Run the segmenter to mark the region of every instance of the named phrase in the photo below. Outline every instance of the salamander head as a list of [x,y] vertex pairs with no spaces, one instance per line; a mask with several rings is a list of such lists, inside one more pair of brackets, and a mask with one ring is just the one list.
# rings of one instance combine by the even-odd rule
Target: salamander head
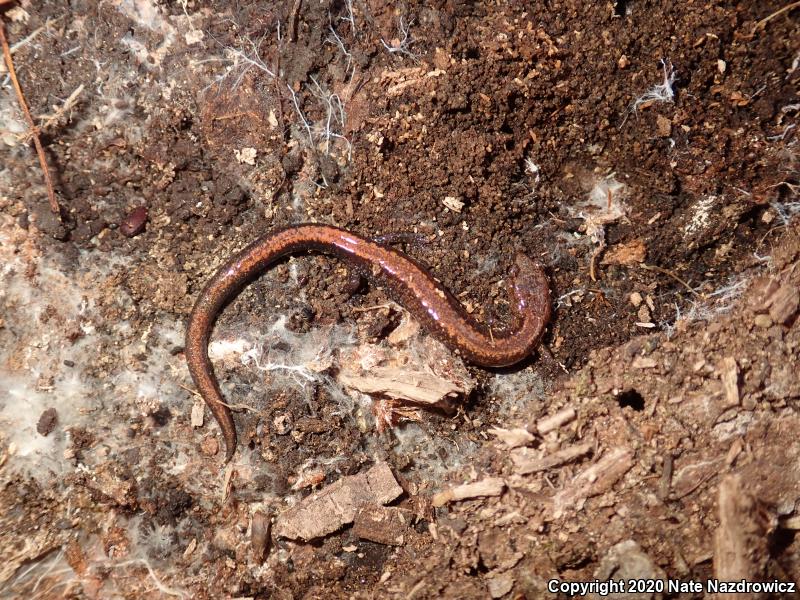
[[523,321],[536,320],[542,325],[549,321],[551,310],[550,292],[548,279],[543,269],[540,265],[524,254],[518,253],[515,258],[515,263],[513,268],[511,285],[516,301],[516,310]]

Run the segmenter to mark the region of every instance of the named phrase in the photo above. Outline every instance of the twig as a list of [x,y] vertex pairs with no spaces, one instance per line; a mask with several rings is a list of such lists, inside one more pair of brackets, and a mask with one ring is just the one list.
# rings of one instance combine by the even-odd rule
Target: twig
[[756,23],[752,31],[751,35],[754,35],[758,29],[764,27],[769,21],[783,13],[784,13],[800,6],[800,1],[796,1],[782,8]]
[[39,115],[37,117],[40,123],[39,130],[45,130],[57,122],[69,111],[75,106],[78,98],[84,89],[84,85],[80,84],[63,103],[61,107],[55,108],[54,112],[49,114]]
[[640,266],[646,270],[661,273],[670,277],[676,281],[681,284],[691,293],[698,297],[703,298],[702,294],[701,294],[696,291],[685,281],[672,272],[668,270],[658,266],[642,263]]
[[592,254],[590,262],[590,268],[589,273],[591,278],[593,282],[597,282],[596,271],[596,263],[597,259],[606,247],[605,241],[601,240],[599,244]]
[[60,210],[46,160],[45,154],[38,135],[39,129],[35,124],[27,106],[21,87],[17,79],[8,43],[5,34],[5,21],[0,18],[0,44],[2,44],[3,53],[7,68],[17,95],[18,101],[31,132],[38,156],[43,172],[51,210],[60,217]]
[[289,24],[290,34],[289,38],[291,43],[295,43],[297,40],[297,32],[298,26],[299,16],[302,0],[295,0],[292,7],[289,17]]

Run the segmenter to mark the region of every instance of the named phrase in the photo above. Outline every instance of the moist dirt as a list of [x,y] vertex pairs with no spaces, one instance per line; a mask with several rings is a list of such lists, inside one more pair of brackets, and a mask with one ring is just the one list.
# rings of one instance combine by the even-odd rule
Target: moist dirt
[[[142,598],[176,596],[203,598],[548,598],[547,580],[586,581],[616,577],[704,580],[718,574],[719,489],[727,474],[738,474],[763,523],[761,558],[747,574],[762,580],[799,581],[798,514],[798,334],[796,297],[800,279],[798,129],[800,66],[800,13],[783,2],[576,2],[176,2],[79,0],[70,4],[18,2],[0,7],[26,101],[38,122],[61,209],[60,219],[50,212],[41,172],[10,84],[4,79],[0,109],[0,229],[5,247],[0,331],[2,379],[36,381],[38,436],[62,436],[53,476],[22,467],[7,400],[0,424],[0,551],[10,568],[0,571],[3,597]],[[554,316],[538,353],[520,366],[497,372],[468,367],[473,391],[445,410],[425,411],[384,429],[369,398],[349,401],[335,384],[338,342],[385,345],[405,316],[388,294],[334,259],[312,254],[285,261],[247,287],[220,316],[214,340],[247,340],[260,350],[259,365],[297,358],[296,345],[312,345],[325,358],[314,377],[226,358],[215,362],[240,433],[237,460],[225,467],[217,423],[192,416],[197,400],[182,358],[183,325],[200,288],[231,254],[275,227],[307,221],[335,224],[367,236],[388,235],[453,291],[475,317],[501,328],[510,313],[505,287],[514,254],[522,251],[545,265],[552,287]],[[273,520],[295,503],[378,462],[388,463],[404,493],[391,504],[409,517],[399,542],[379,543],[350,526],[309,542],[273,538],[254,551],[254,514]],[[503,493],[435,506],[434,493],[464,483],[502,477]],[[92,382],[91,410],[67,411],[55,388],[70,377]],[[60,304],[69,288],[93,308],[91,328]],[[532,437],[513,448],[491,429],[526,429]],[[589,442],[590,450],[542,468],[542,459]],[[704,592],[642,593],[631,597],[701,598]],[[572,412],[561,427],[542,432],[542,418]],[[33,364],[56,344],[58,362]],[[143,391],[142,377],[155,373],[157,391]],[[13,283],[33,289],[24,300],[13,295]],[[9,399],[25,385],[2,382]]]

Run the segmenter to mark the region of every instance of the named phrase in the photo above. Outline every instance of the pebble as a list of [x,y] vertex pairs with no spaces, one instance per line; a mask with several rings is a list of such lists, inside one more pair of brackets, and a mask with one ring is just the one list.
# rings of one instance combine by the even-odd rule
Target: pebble
[[141,206],[134,209],[120,222],[119,227],[120,232],[127,237],[134,237],[144,231],[148,216],[148,212],[146,207]]
[[755,325],[761,328],[766,329],[772,326],[773,322],[769,316],[764,314],[760,314],[755,317],[754,321]]
[[212,437],[206,437],[201,443],[201,449],[202,453],[208,456],[212,456],[216,455],[219,449],[219,443],[216,438]]

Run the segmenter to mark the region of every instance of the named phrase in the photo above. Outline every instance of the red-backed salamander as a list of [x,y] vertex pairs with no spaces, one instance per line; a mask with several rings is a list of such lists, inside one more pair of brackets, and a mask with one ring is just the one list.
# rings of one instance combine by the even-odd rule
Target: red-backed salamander
[[210,335],[218,313],[249,281],[287,255],[313,251],[335,256],[355,265],[369,278],[389,287],[392,296],[433,335],[469,362],[484,367],[500,367],[512,365],[530,355],[540,341],[551,312],[548,280],[542,268],[524,254],[517,254],[508,287],[513,300],[513,317],[511,325],[502,332],[494,333],[469,315],[454,296],[414,259],[403,253],[337,227],[319,224],[298,224],[274,231],[252,243],[224,264],[211,279],[198,298],[189,318],[186,334],[185,354],[189,369],[197,388],[219,424],[226,444],[226,461],[231,460],[236,448],[236,430],[231,412],[223,400],[207,350]]

